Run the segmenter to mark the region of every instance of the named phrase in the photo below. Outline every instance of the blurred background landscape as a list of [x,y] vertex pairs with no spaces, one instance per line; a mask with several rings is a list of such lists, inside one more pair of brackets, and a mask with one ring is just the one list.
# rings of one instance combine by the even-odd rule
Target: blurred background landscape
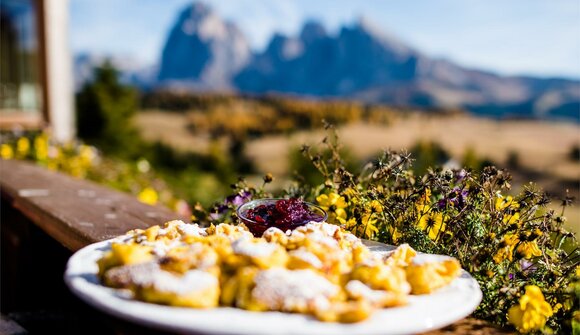
[[[203,224],[238,221],[234,209],[251,198],[300,196],[328,210],[329,218],[360,237],[390,244],[407,243],[420,252],[451,255],[478,281],[483,292],[483,302],[472,317],[489,321],[495,326],[516,326],[530,315],[534,318],[523,330],[544,326],[543,333],[569,332],[580,324],[570,289],[578,292],[580,165],[580,1],[576,0],[413,0],[0,0],[0,127],[1,241],[0,329],[11,320],[33,333],[107,333],[112,320],[72,302],[62,276],[71,251],[137,227],[145,228],[171,217]],[[487,326],[474,318],[473,328],[460,325],[455,332],[487,331]],[[114,332],[144,333],[121,324]],[[531,310],[524,307],[527,298],[535,302]],[[43,285],[38,285],[38,273],[43,273]]]
[[[371,1],[239,1],[143,0],[106,1],[70,0],[67,6],[72,85],[75,96],[75,131],[78,137],[115,161],[108,167],[140,163],[135,174],[154,168],[162,182],[152,184],[161,195],[165,187],[192,206],[197,202],[208,205],[223,198],[240,175],[259,184],[264,173],[274,174],[273,190],[287,187],[295,176],[320,181],[309,161],[300,154],[300,146],[318,144],[324,139],[323,119],[336,126],[350,164],[356,171],[383,149],[405,149],[414,154],[416,174],[423,174],[430,166],[463,167],[480,170],[488,164],[508,168],[514,177],[514,190],[533,180],[556,200],[580,194],[580,2],[508,1],[467,2],[447,0],[435,2]],[[40,103],[33,99],[35,72],[16,67],[3,47],[2,76],[2,109],[34,110]],[[2,0],[2,41],[19,40],[17,53],[28,49],[27,58],[35,58],[35,36],[21,22],[30,22],[37,1]],[[102,176],[114,187],[138,193],[143,187],[116,183]],[[580,222],[580,212],[576,206],[567,214],[572,222]]]

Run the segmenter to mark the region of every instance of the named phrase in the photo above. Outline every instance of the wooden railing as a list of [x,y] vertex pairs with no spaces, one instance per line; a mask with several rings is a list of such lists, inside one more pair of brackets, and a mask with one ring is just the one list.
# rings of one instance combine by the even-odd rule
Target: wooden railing
[[[185,219],[163,207],[146,205],[129,195],[112,190],[87,181],[72,178],[25,162],[12,160],[0,160],[0,170],[2,259],[2,296],[0,330],[8,329],[8,334],[20,334],[23,328],[33,333],[85,333],[92,334],[135,333],[139,334],[156,332],[102,314],[85,305],[72,296],[64,286],[62,277],[66,261],[73,252],[89,244],[111,238],[136,228],[144,228],[174,219]],[[430,335],[453,334],[510,334],[481,321],[468,318],[441,330],[425,333]]]

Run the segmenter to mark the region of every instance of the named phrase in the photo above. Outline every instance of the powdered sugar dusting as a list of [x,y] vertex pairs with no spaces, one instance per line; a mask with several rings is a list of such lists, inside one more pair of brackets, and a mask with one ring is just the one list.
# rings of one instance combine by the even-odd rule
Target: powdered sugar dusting
[[280,234],[285,235],[285,234],[283,231],[276,227],[271,227],[264,231],[264,232],[262,235],[262,237],[266,238],[269,236],[275,236]]
[[233,226],[223,223],[219,223],[215,228],[215,235],[227,237],[232,242],[239,239],[249,239],[255,236],[244,226],[236,225],[238,226]]
[[379,254],[373,253],[372,253],[365,257],[364,260],[359,264],[366,266],[371,267],[379,265],[384,264],[383,256]]
[[364,299],[369,301],[373,303],[378,303],[382,301],[388,297],[388,293],[384,291],[380,290],[374,290],[369,287],[360,281],[358,280],[350,280],[345,287],[345,290],[353,297],[359,299]]
[[333,296],[339,292],[339,288],[322,276],[317,274],[311,270],[290,270],[282,268],[274,268],[259,272],[255,278],[255,287],[252,291],[252,297],[258,301],[266,305],[270,310],[276,310],[293,311],[299,309],[304,309],[313,304],[320,304],[328,301]]
[[454,258],[447,256],[443,255],[427,254],[418,254],[417,256],[412,259],[411,263],[414,265],[424,265],[428,263],[434,263],[443,262],[447,260],[451,260]]
[[114,238],[110,241],[113,243],[127,243],[134,239],[134,235],[130,234],[126,234]]
[[148,274],[143,273],[134,278],[137,285],[151,287],[155,290],[161,292],[174,293],[179,295],[183,294],[187,294],[204,290],[213,286],[217,286],[218,282],[217,278],[206,272],[199,270],[191,270],[187,272],[182,276],[178,276],[163,270],[149,272]]
[[294,250],[290,252],[290,255],[299,259],[305,262],[318,269],[322,267],[323,265],[322,261],[314,254],[311,252],[303,248],[299,248],[301,249]]
[[334,237],[335,233],[339,230],[339,227],[335,225],[329,224],[325,222],[319,222],[313,221],[309,223],[294,230],[291,235],[293,237],[301,238],[306,235],[311,241],[321,244],[331,248],[338,248],[339,246],[338,241]]
[[351,233],[347,233],[343,235],[344,240],[345,240],[352,243],[362,243],[359,238],[354,235]]
[[197,236],[207,236],[206,228],[202,228],[197,224],[189,224],[182,222],[181,222],[177,224],[177,228],[180,234],[184,235]]
[[137,281],[145,281],[151,273],[161,270],[159,266],[156,262],[147,262],[143,263],[121,266],[117,267],[111,269],[106,272],[105,276],[110,283],[117,287],[127,287],[133,283]]
[[322,221],[321,222],[315,221],[310,221],[309,223],[304,226],[303,227],[304,230],[311,231],[320,231],[326,235],[331,237],[335,235],[336,232],[340,229],[339,226]]
[[167,252],[176,247],[184,244],[179,241],[175,240],[167,241],[162,240],[159,240],[150,242],[148,241],[143,241],[139,243],[144,246],[148,246],[152,247],[152,251],[156,256],[161,257],[166,256]]
[[249,238],[241,238],[232,242],[232,248],[234,253],[240,255],[244,255],[252,257],[266,257],[271,255],[278,247],[278,245],[274,243],[264,242],[254,242]]
[[339,248],[338,241],[334,239],[334,238],[324,234],[323,232],[319,231],[315,231],[308,234],[307,235],[309,239],[313,241],[324,245],[331,248]]
[[330,236],[334,236],[339,229],[339,226],[333,224],[329,224],[325,222],[311,222],[311,224],[315,224],[313,223],[320,225],[320,229],[327,235]]

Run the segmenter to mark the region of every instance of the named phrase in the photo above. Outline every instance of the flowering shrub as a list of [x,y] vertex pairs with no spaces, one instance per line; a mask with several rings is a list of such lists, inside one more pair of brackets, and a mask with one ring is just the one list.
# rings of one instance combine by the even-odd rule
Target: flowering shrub
[[[421,252],[446,254],[457,258],[479,283],[483,292],[483,300],[474,315],[502,326],[512,325],[521,332],[569,333],[580,325],[579,303],[580,293],[580,253],[575,236],[564,229],[564,209],[573,201],[569,197],[563,200],[561,214],[545,208],[550,199],[531,184],[515,195],[508,195],[510,176],[506,171],[487,166],[479,175],[463,169],[457,170],[430,169],[424,176],[415,176],[411,169],[411,160],[409,154],[386,151],[356,174],[348,170],[341,159],[337,134],[322,141],[332,154],[328,158],[312,148],[304,147],[303,152],[324,177],[325,182],[317,186],[299,182],[283,192],[285,196],[301,197],[309,201],[316,202],[329,213],[329,221],[345,227],[361,237],[391,244],[407,243]],[[209,216],[197,207],[197,219],[213,221],[236,221],[235,212],[238,203],[254,198],[270,196],[263,188],[273,177],[265,176],[263,187],[253,187],[242,180],[234,185],[235,193],[223,203],[213,207]]]

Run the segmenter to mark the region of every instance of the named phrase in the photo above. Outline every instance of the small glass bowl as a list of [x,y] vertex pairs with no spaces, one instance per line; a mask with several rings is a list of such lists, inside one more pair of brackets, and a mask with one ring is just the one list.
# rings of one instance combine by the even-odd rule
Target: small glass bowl
[[284,231],[288,229],[292,230],[298,227],[313,221],[321,222],[326,220],[328,216],[325,210],[318,206],[308,202],[302,202],[308,207],[308,211],[315,217],[299,222],[294,222],[291,224],[284,227],[279,227],[274,224],[263,223],[250,219],[247,215],[248,211],[262,205],[267,205],[274,204],[278,201],[288,199],[276,198],[264,198],[262,199],[256,199],[243,204],[237,208],[237,215],[239,218],[249,229],[256,237],[261,237],[264,231],[271,227],[276,227]]

